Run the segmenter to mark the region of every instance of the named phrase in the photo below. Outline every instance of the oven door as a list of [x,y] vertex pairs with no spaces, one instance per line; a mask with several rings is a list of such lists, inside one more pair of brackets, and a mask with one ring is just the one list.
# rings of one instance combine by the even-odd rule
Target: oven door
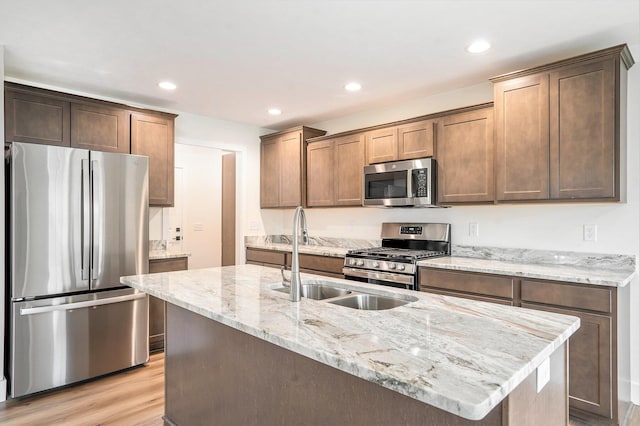
[[359,269],[357,268],[343,267],[343,273],[346,279],[362,282],[412,290],[417,290],[414,275],[402,274]]

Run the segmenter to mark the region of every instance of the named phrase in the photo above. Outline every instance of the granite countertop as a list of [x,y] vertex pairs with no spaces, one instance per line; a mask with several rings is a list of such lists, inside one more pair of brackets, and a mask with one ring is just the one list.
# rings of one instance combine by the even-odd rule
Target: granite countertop
[[481,248],[466,246],[458,246],[454,248],[453,256],[429,259],[419,261],[417,266],[472,272],[514,276],[548,280],[554,280],[584,284],[589,284],[616,287],[624,287],[631,281],[636,272],[636,260],[634,256],[624,255],[569,252],[556,252],[520,249],[505,249],[486,247]]
[[361,311],[304,298],[298,303],[289,302],[287,294],[272,290],[282,284],[279,270],[252,265],[233,266],[127,277],[121,278],[121,282],[186,309],[297,353],[467,419],[476,420],[484,417],[579,328],[579,318],[556,314],[337,279],[302,274],[303,280],[320,279],[338,287],[378,294],[418,299],[403,306],[383,311]]
[[188,257],[192,254],[186,252],[182,252],[166,250],[149,250],[149,260],[156,260],[176,258]]

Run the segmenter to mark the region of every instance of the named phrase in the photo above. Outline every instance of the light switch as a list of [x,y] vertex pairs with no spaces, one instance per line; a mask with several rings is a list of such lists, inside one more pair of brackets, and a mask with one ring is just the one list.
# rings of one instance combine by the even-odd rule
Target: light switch
[[193,228],[194,231],[203,231],[204,226],[203,225],[202,223],[194,223]]

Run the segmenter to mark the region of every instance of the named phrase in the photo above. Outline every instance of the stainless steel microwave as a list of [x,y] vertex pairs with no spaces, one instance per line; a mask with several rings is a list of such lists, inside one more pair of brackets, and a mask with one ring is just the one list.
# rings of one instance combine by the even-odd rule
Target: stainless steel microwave
[[435,192],[436,162],[431,158],[421,158],[423,159],[408,160],[364,166],[364,198],[363,205],[368,206],[399,207],[434,207],[436,201]]

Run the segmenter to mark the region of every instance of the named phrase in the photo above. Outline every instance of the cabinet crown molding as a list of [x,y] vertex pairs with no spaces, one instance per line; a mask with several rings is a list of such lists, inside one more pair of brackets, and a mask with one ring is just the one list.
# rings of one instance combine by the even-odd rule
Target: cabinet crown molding
[[553,62],[539,66],[511,72],[493,77],[488,80],[495,83],[520,77],[538,73],[552,70],[569,65],[577,64],[595,59],[613,55],[619,55],[627,70],[631,68],[635,62],[626,44],[624,44],[592,52],[566,59]]

